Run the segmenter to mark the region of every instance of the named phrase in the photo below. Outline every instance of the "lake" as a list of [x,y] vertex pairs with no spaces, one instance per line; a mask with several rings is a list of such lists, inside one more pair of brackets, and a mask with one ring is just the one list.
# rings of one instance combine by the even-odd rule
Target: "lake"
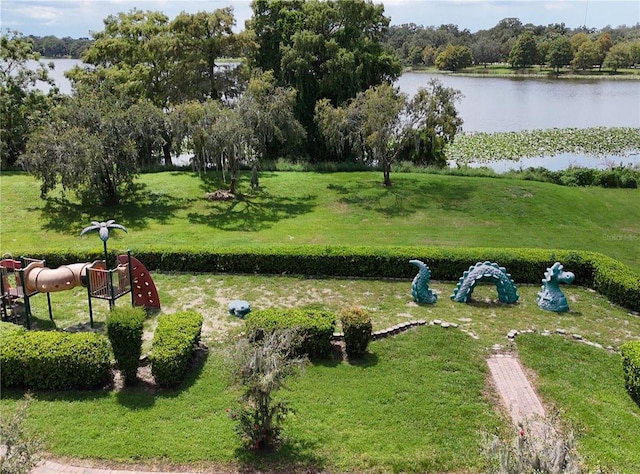
[[[553,128],[640,127],[640,80],[570,79],[496,78],[470,77],[416,72],[405,72],[396,83],[402,92],[412,95],[434,77],[445,85],[461,91],[464,97],[456,106],[463,121],[464,132],[499,132]],[[601,158],[565,154],[557,156],[526,159],[518,162],[494,162],[490,166],[498,171],[533,166],[543,166],[551,170],[563,169],[573,165],[601,168],[614,164],[632,164],[640,166],[640,155],[626,156],[609,156]],[[71,93],[71,83],[63,76],[65,72],[82,61],[71,59],[55,59],[52,76],[63,93]]]

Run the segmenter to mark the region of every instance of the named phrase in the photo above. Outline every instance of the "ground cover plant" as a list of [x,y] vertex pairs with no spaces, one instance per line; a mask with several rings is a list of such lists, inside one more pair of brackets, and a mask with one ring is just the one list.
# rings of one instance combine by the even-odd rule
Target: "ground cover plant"
[[575,188],[513,179],[427,175],[419,173],[392,174],[393,187],[383,188],[379,175],[373,172],[331,173],[262,172],[260,179],[260,191],[250,192],[249,174],[242,175],[239,189],[245,194],[232,202],[211,202],[204,199],[205,193],[224,186],[214,175],[199,176],[186,172],[167,172],[141,175],[138,192],[125,204],[109,209],[84,207],[72,199],[67,200],[59,195],[47,201],[40,200],[35,180],[23,174],[4,174],[0,177],[2,226],[0,233],[3,253],[34,255],[43,248],[100,250],[99,242],[89,236],[78,237],[85,223],[95,219],[102,220],[104,212],[128,229],[128,234],[115,232],[108,241],[111,251],[142,248],[152,245],[174,246],[187,243],[202,248],[250,245],[351,245],[361,242],[374,246],[405,245],[492,247],[512,247],[516,241],[519,247],[555,248],[598,251],[619,260],[640,273],[640,189]]
[[462,163],[496,161],[501,160],[518,161],[524,158],[540,156],[547,156],[552,157],[563,153],[580,154],[591,156],[624,155],[636,153],[640,147],[640,130],[636,128],[619,128],[595,127],[596,128],[578,129],[573,128],[487,133],[483,132],[464,134],[460,135],[447,149],[447,158]]

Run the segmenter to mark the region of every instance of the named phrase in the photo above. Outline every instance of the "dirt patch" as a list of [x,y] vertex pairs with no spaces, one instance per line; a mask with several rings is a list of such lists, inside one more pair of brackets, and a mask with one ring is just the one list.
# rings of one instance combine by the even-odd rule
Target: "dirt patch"
[[227,190],[220,189],[210,193],[205,194],[206,199],[210,201],[230,201],[235,199],[235,195]]

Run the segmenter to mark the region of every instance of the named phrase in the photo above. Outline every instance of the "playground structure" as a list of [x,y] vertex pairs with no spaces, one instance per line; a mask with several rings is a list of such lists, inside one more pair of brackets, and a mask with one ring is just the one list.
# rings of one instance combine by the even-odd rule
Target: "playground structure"
[[53,269],[46,267],[44,260],[22,257],[18,261],[8,257],[0,260],[1,310],[3,319],[17,320],[16,303],[21,298],[24,302],[25,326],[30,330],[31,306],[30,299],[38,293],[46,293],[50,320],[53,320],[50,293],[70,290],[79,286],[87,287],[90,323],[93,328],[93,314],[92,299],[109,300],[110,309],[114,307],[116,300],[131,292],[131,305],[154,309],[160,309],[160,302],[154,282],[144,265],[128,253],[118,256],[118,266],[113,269],[107,269],[104,261],[99,260],[89,263],[77,263],[66,265]]

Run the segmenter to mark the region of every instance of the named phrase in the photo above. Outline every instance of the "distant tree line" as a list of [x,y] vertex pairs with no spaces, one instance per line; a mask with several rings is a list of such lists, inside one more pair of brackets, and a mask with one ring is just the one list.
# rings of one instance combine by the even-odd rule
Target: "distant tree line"
[[542,26],[522,23],[518,18],[505,18],[492,28],[471,33],[468,29],[461,29],[452,24],[424,27],[412,23],[390,27],[383,40],[385,47],[397,55],[405,67],[435,66],[439,69],[455,71],[474,65],[487,65],[497,63],[509,64],[516,69],[535,65],[548,66],[557,70],[566,67],[583,70],[605,67],[614,70],[637,66],[640,62],[640,22],[633,26],[606,27],[600,30],[585,28],[569,29],[563,22]]
[[88,38],[82,38],[76,39],[69,37],[59,38],[53,35],[42,36],[29,35],[28,37],[33,43],[33,51],[38,53],[45,58],[64,58],[81,59],[83,55],[92,43],[92,40]]

